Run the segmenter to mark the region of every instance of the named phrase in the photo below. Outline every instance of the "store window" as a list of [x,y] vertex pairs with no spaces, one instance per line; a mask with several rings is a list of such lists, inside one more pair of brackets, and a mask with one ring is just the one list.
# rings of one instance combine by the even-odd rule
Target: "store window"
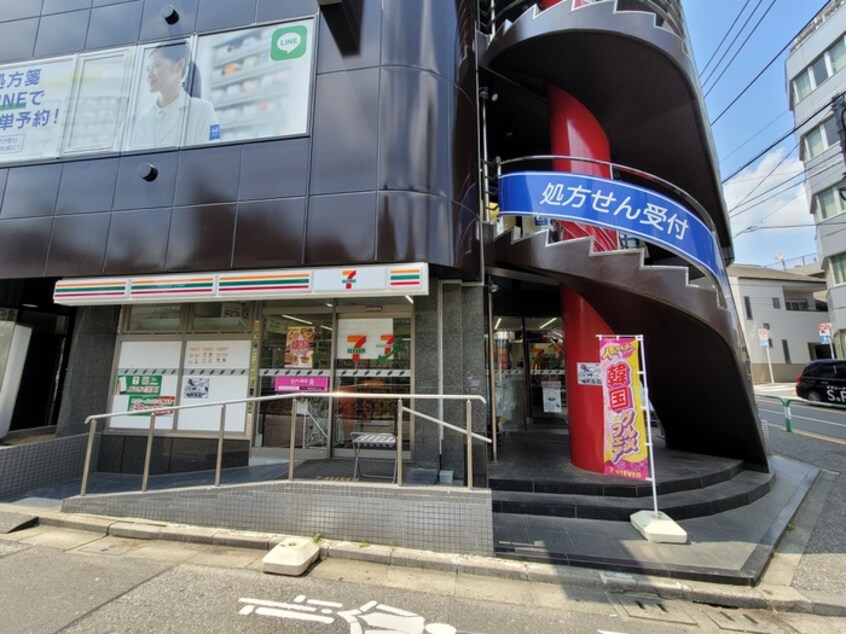
[[127,307],[128,318],[126,324],[126,331],[130,333],[169,333],[178,332],[183,329],[182,314],[182,304],[156,304],[154,305],[136,305]]
[[[341,317],[338,321],[338,332],[336,340],[335,390],[359,394],[366,393],[401,394],[411,392],[411,317]],[[381,398],[337,399],[334,411],[342,446],[351,447],[353,433],[397,433],[397,400]],[[410,443],[409,416],[404,418],[403,440],[406,450]]]
[[251,302],[210,302],[194,304],[191,311],[190,329],[194,332],[242,332],[251,327]]

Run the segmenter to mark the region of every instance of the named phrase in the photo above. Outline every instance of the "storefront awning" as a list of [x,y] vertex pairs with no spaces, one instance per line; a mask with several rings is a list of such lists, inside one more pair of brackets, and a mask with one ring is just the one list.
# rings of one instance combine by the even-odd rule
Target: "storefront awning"
[[372,297],[428,295],[429,289],[428,265],[424,263],[405,263],[385,266],[381,265],[203,273],[133,277],[111,277],[61,280],[56,283],[52,300],[57,304],[72,306],[147,303],[199,302],[210,301],[327,298],[335,298],[347,296]]

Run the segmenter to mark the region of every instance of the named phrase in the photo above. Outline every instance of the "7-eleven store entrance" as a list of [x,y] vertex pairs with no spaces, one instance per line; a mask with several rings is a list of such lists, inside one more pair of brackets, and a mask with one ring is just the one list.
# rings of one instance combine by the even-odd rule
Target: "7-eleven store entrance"
[[[111,380],[109,411],[122,412],[177,405],[196,405],[297,391],[399,393],[412,393],[414,297],[428,294],[428,271],[425,263],[389,266],[219,273],[58,281],[53,301],[69,306],[122,305]],[[353,433],[396,432],[396,402],[390,399],[300,399],[293,437],[298,459],[353,455]],[[292,435],[292,400],[232,405],[226,408],[224,464],[232,467],[252,461],[288,458]],[[221,424],[219,406],[175,411],[157,416],[153,463],[165,471],[205,469]],[[100,461],[106,471],[136,472],[143,459],[144,440],[151,421],[148,414],[115,415],[106,425]],[[414,422],[404,421],[404,450],[410,453]]]

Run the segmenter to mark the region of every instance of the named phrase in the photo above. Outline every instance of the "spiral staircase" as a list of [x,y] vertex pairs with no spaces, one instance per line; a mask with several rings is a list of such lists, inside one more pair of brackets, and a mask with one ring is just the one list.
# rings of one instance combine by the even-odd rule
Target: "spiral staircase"
[[[658,178],[654,182],[619,171],[613,177],[648,186],[684,204],[711,226],[725,265],[733,259],[729,225],[696,71],[689,52],[678,0],[565,0],[544,10],[534,2],[483,2],[482,25],[491,27],[480,52],[480,79],[487,91],[499,98],[486,102],[488,156],[506,160],[548,152],[548,123],[545,105],[546,85],[556,85],[583,103],[600,122],[610,141],[612,160]],[[584,297],[616,333],[644,335],[651,402],[663,425],[668,449],[736,460],[745,469],[769,477],[769,468],[732,298],[686,261],[654,245],[603,252],[594,251],[591,238],[557,241],[548,230],[526,235],[526,230],[492,236],[486,248],[488,269],[536,276],[574,289]],[[490,178],[491,203],[496,203],[496,179]]]

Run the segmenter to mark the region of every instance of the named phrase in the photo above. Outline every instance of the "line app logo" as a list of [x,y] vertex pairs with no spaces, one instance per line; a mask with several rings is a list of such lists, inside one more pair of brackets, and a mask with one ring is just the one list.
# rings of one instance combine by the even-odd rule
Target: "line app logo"
[[282,27],[274,31],[271,40],[271,58],[276,61],[290,60],[301,57],[306,53],[307,37],[307,28],[302,25],[287,27]]

